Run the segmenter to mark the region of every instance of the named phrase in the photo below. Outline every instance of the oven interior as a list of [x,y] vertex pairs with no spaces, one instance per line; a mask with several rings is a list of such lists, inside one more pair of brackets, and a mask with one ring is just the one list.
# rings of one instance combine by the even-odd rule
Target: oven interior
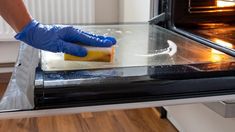
[[193,34],[204,38],[208,41],[216,44],[217,45],[227,48],[232,51],[234,51],[235,49],[235,1],[231,0],[173,0],[172,3],[172,18],[171,22],[173,22],[174,23],[172,25],[176,28]]

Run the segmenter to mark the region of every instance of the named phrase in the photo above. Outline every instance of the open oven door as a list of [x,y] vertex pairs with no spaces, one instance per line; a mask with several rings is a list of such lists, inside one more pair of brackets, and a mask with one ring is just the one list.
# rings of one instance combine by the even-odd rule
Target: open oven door
[[127,108],[150,107],[177,104],[225,100],[235,99],[235,58],[226,54],[161,27],[156,25],[151,25],[145,24],[114,25],[92,26],[88,26],[80,27],[84,30],[99,34],[105,34],[117,37],[117,44],[115,47],[115,56],[113,62],[108,63],[98,62],[82,62],[64,61],[63,54],[58,54],[41,51],[40,57],[41,61],[36,73],[34,95],[35,93],[35,109],[40,109],[70,107],[97,106],[111,105],[117,107],[125,106]]

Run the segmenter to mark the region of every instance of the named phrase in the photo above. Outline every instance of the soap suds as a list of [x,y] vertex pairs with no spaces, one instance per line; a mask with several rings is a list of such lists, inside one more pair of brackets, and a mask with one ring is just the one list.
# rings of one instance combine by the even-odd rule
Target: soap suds
[[155,49],[154,53],[144,54],[137,54],[134,56],[145,57],[153,57],[161,55],[167,55],[171,56],[171,57],[177,53],[177,46],[173,41],[169,40],[167,40],[167,42],[169,45],[169,47],[164,49],[156,50]]

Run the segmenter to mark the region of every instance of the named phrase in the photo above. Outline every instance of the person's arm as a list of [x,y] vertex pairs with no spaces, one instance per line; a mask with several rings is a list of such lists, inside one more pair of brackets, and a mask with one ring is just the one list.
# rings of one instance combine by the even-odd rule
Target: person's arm
[[32,19],[25,6],[23,2],[23,0],[0,0],[0,14],[8,23],[17,33],[21,31],[31,20],[32,22]]
[[61,52],[77,56],[83,57],[87,55],[87,50],[81,45],[85,45],[99,47],[109,47],[117,43],[116,42],[115,38],[111,37],[94,35],[80,30],[72,26],[50,25],[45,25],[40,23],[32,18],[28,12],[22,0],[0,0],[0,14],[18,34],[15,37],[16,39],[24,42],[32,47],[53,52]]

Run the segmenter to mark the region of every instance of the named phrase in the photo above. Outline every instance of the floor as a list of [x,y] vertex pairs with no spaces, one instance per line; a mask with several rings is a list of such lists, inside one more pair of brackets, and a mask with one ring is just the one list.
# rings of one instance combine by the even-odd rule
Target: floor
[[125,110],[115,111],[102,112],[92,113],[85,113],[72,115],[56,116],[48,117],[30,118],[26,119],[8,120],[4,120],[0,121],[0,131],[19,132],[59,132],[177,132],[177,130],[170,124],[168,120],[159,118],[154,109],[150,108],[148,109]]
[[[30,118],[20,119],[0,120],[0,131],[9,132],[68,132],[177,132],[174,126],[166,119],[161,119],[158,111],[154,108],[149,108],[145,109],[126,110],[112,111],[102,112],[90,113],[86,113],[70,115],[53,116],[49,117],[44,117]],[[1,95],[6,87],[6,83],[0,83],[0,89]]]

